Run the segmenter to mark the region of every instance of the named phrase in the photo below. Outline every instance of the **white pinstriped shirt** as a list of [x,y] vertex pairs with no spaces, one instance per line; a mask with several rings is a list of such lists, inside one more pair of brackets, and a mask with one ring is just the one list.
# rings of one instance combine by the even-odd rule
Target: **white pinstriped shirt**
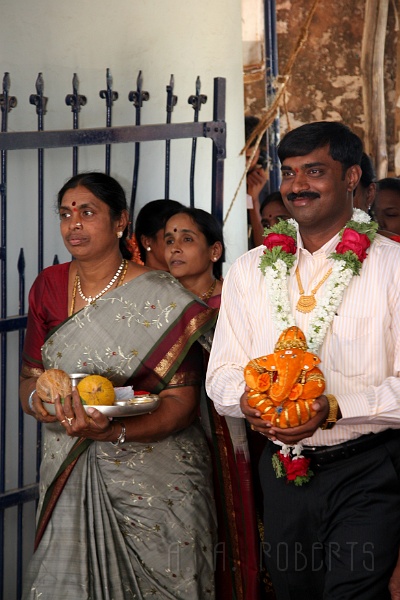
[[[354,276],[344,294],[343,300],[318,352],[321,362],[320,367],[326,379],[326,393],[334,394],[338,401],[343,418],[330,430],[317,430],[312,437],[302,441],[307,445],[330,445],[340,443],[367,433],[400,427],[400,244],[378,234],[363,265],[360,276]],[[273,323],[265,279],[258,266],[263,249],[262,245],[239,257],[231,267],[224,281],[221,306],[207,372],[207,391],[220,414],[243,417],[240,407],[240,399],[245,387],[243,369],[251,359],[272,353],[279,334]],[[299,235],[297,255],[302,284],[306,294],[321,280],[333,261],[327,257],[335,248],[339,240],[338,234],[313,255],[304,249]],[[306,334],[311,313],[305,314],[295,310],[299,295],[294,266],[288,279],[289,296],[296,323]],[[317,303],[324,291],[324,284],[316,294]]]

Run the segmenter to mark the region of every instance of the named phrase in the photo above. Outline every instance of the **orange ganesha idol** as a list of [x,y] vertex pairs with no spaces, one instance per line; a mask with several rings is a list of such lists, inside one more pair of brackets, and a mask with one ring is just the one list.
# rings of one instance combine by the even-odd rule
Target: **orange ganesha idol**
[[298,327],[292,326],[283,331],[276,344],[273,354],[257,358],[250,361],[245,368],[244,372],[245,382],[249,386],[248,401],[250,406],[258,409],[261,413],[261,418],[270,422],[277,427],[284,428],[296,427],[305,423],[317,413],[312,408],[313,401],[325,391],[325,381],[322,371],[316,366],[322,361],[314,354],[309,352],[304,334]]

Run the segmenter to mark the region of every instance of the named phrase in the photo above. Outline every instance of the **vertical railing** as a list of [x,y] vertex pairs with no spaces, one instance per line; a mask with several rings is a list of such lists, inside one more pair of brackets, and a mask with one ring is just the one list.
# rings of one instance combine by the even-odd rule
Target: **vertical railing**
[[[194,122],[198,122],[199,117],[199,113],[201,109],[201,105],[207,103],[207,96],[200,94],[201,85],[200,78],[201,77],[197,77],[196,82],[196,90],[195,95],[191,95],[188,100],[188,103],[191,104],[194,110]],[[195,170],[196,158],[197,142],[197,138],[193,138],[192,141],[191,162],[190,165],[190,181],[189,185],[190,189],[190,207],[194,207],[195,203],[194,190]]]
[[[276,81],[278,74],[278,53],[277,40],[276,17],[276,0],[271,0],[265,3],[265,35],[266,57],[266,95],[268,104],[272,104],[276,93]],[[268,144],[269,170],[270,191],[275,191],[279,190],[280,184],[280,172],[279,161],[277,153],[277,146],[279,142],[279,117],[276,117],[270,127],[267,133]]]
[[[166,86],[167,95],[166,110],[167,114],[166,121],[167,124],[171,124],[173,110],[178,100],[177,96],[173,94],[174,86],[174,77],[175,76],[171,75],[169,85]],[[165,187],[164,198],[169,199],[170,172],[170,150],[171,140],[167,138],[166,142],[165,157]]]
[[214,78],[214,85],[213,121],[217,123],[214,127],[215,133],[220,135],[215,139],[213,146],[212,159],[212,212],[222,225],[223,222],[223,199],[224,177],[224,160],[226,156],[226,132],[225,117],[226,95],[226,80],[223,78]]
[[[149,93],[145,91],[142,91],[143,79],[141,70],[139,73],[137,79],[137,90],[129,92],[128,98],[130,102],[133,102],[135,109],[135,125],[140,127],[141,121],[141,111],[144,101],[148,101],[150,97]],[[140,142],[135,142],[135,155],[130,204],[130,221],[133,225],[133,218],[136,200],[140,160]]]
[[[44,148],[38,148],[38,273],[43,269],[44,262],[43,251],[44,236],[43,227],[43,208],[44,186]],[[36,82],[36,94],[32,94],[29,99],[30,103],[36,106],[37,120],[37,131],[44,131],[44,115],[46,114],[46,110],[48,98],[43,95],[44,87],[44,82],[42,73],[39,73]]]
[[[71,111],[73,114],[73,129],[75,130],[79,129],[79,114],[81,110],[81,107],[85,106],[87,102],[86,96],[81,95],[78,93],[79,85],[79,81],[76,73],[74,73],[72,83],[73,90],[72,94],[68,94],[65,99],[66,104],[71,107]],[[73,161],[72,172],[75,176],[78,172],[78,157],[79,149],[76,145],[73,148]]]
[[[23,538],[23,511],[24,505],[21,501],[18,505],[17,520],[17,598],[21,598],[22,592],[23,555],[22,550],[23,546],[22,542]],[[22,489],[24,485],[24,414],[21,405],[19,405],[18,414],[18,470],[17,481],[18,489]],[[21,316],[25,314],[25,261],[23,249],[21,248],[18,262],[19,284],[19,310],[18,314]],[[22,354],[24,339],[24,329],[19,329],[19,341],[18,348],[19,365],[21,365],[22,359]],[[40,454],[39,447],[37,447],[37,457],[36,482],[39,482],[39,458]]]
[[[109,68],[107,68],[106,75],[106,82],[107,86],[106,90],[101,90],[99,93],[100,97],[106,101],[106,127],[112,127],[112,112],[113,104],[118,98],[118,92],[113,91],[112,87],[113,83],[111,73]],[[105,171],[109,176],[111,169],[111,144],[106,144],[105,155]]]
[[[7,315],[7,257],[6,253],[7,243],[7,151],[1,151],[1,159],[0,204],[1,214],[0,253],[1,271],[0,275],[1,287],[1,295],[0,318],[5,319]],[[0,391],[0,494],[5,493],[5,475],[6,433],[6,400],[7,378],[7,334],[1,331],[0,342],[0,349],[1,361],[0,370],[1,374]],[[1,119],[1,132],[7,132],[8,128],[8,114],[17,104],[16,98],[9,95],[10,83],[10,77],[8,72],[4,74],[3,83],[3,89],[0,97]],[[4,573],[4,556],[3,547],[5,520],[5,516],[4,511],[0,511],[0,541],[1,545],[0,558],[0,574]],[[1,586],[0,587],[0,593],[2,593]]]

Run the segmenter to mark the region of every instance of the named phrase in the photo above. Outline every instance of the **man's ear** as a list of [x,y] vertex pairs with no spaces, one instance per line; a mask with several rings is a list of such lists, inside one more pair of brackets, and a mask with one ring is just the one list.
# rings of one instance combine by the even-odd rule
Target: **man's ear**
[[361,167],[358,165],[351,165],[353,166],[349,167],[346,173],[346,176],[348,184],[348,191],[349,191],[353,192],[357,186],[360,180],[362,173]]

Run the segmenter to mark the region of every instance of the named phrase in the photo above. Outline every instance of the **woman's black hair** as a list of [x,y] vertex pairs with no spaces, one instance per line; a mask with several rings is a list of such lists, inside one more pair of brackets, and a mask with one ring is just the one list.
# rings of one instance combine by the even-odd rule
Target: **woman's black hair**
[[360,165],[362,170],[361,178],[359,183],[365,188],[368,188],[370,184],[376,182],[376,176],[373,164],[370,156],[363,151]]
[[329,153],[333,160],[340,162],[343,168],[343,179],[348,168],[356,164],[360,165],[363,150],[361,139],[355,134],[345,125],[339,122],[320,121],[303,125],[286,133],[278,146],[278,156],[282,164],[288,158],[296,156],[304,156],[312,152],[318,148],[329,147]]
[[216,242],[220,242],[222,246],[222,252],[220,257],[217,261],[213,263],[213,274],[216,279],[221,279],[222,275],[222,266],[225,260],[225,249],[222,226],[215,216],[205,210],[197,208],[183,207],[181,209],[175,212],[175,214],[184,214],[189,216],[194,222],[205,237],[207,242],[210,247]]
[[[109,206],[110,212],[111,220],[117,220],[121,215],[124,210],[128,210],[128,207],[125,193],[122,187],[116,179],[102,172],[84,172],[71,177],[64,185],[59,192],[57,198],[57,209],[61,206],[63,197],[68,190],[81,186],[86,188],[97,198]],[[128,226],[123,230],[123,234],[119,241],[120,250],[123,257],[130,260],[133,255],[126,245],[126,240],[128,233]]]
[[394,191],[400,193],[400,178],[394,177],[389,177],[381,179],[377,183],[377,191],[388,190]]
[[159,231],[164,228],[166,221],[184,206],[177,201],[169,199],[158,199],[149,202],[142,207],[137,215],[135,225],[134,231],[142,262],[146,263],[146,251],[141,240],[142,236],[148,237],[154,239]]
[[284,207],[284,204],[282,196],[280,192],[278,191],[274,191],[267,195],[262,202],[260,206],[260,215],[264,209],[269,203],[274,202],[280,202]]

